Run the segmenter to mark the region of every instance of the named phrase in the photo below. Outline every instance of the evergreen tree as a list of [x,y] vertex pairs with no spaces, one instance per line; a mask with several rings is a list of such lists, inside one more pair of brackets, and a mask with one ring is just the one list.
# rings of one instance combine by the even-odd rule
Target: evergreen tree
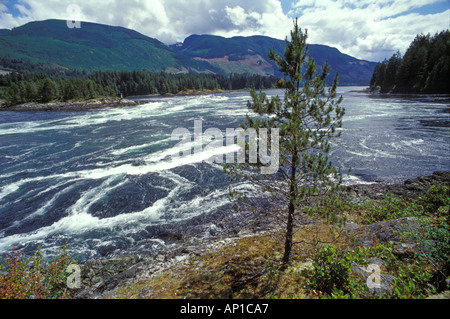
[[[280,72],[284,75],[284,80],[279,82],[279,87],[285,90],[284,100],[274,97],[269,100],[263,92],[257,94],[255,90],[251,90],[252,101],[248,105],[250,110],[254,111],[258,116],[254,118],[247,116],[246,121],[241,127],[246,130],[266,128],[270,133],[273,128],[279,129],[279,145],[278,150],[272,141],[271,153],[278,152],[279,158],[279,169],[275,174],[267,175],[259,174],[259,168],[268,166],[260,160],[256,163],[230,164],[225,164],[225,171],[239,178],[245,178],[264,192],[268,192],[277,199],[282,201],[286,210],[284,215],[286,224],[284,240],[284,254],[281,262],[286,265],[289,261],[293,242],[293,236],[296,219],[311,197],[335,189],[336,184],[341,181],[340,170],[333,167],[327,155],[330,150],[329,138],[341,135],[335,131],[342,126],[342,118],[345,112],[339,105],[343,97],[336,98],[336,93],[338,82],[338,74],[334,78],[333,85],[327,90],[325,80],[330,70],[328,63],[323,66],[321,75],[316,72],[316,62],[308,55],[307,38],[307,30],[304,34],[295,20],[290,42],[286,38],[286,45],[284,55],[279,57],[273,48],[267,56],[278,64]],[[239,198],[242,194],[236,191],[231,192]],[[251,158],[251,152],[246,150],[247,157]],[[275,138],[269,135],[268,140]]]
[[371,79],[370,83],[370,87],[372,90],[381,89],[384,83],[385,74],[386,70],[387,60],[385,60],[382,62],[377,64],[374,69],[374,72]]
[[37,99],[38,91],[35,82],[30,81],[26,81],[24,82],[25,90],[24,95],[26,102],[29,102],[34,101]]
[[387,92],[392,91],[395,87],[397,83],[397,75],[402,59],[400,52],[397,51],[387,62],[384,74],[384,79],[382,87],[381,92]]
[[41,82],[40,87],[40,91],[41,102],[45,103],[49,102],[58,97],[58,88],[56,84],[52,79],[48,78],[46,78]]

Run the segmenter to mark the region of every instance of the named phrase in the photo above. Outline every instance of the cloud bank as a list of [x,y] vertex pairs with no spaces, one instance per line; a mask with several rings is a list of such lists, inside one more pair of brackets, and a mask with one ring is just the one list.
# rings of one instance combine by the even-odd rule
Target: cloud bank
[[333,46],[350,55],[373,61],[378,61],[388,57],[398,50],[404,52],[417,33],[433,33],[449,28],[450,10],[429,14],[422,14],[414,10],[441,0],[434,0],[411,1],[399,0],[395,1],[381,0],[377,1],[335,0],[293,0],[290,9],[284,11],[279,0],[142,0],[65,0],[3,0],[0,4],[0,28],[12,28],[34,20],[57,19],[73,19],[74,12],[67,9],[73,3],[81,10],[77,14],[80,20],[119,26],[134,29],[148,36],[156,38],[167,44],[177,43],[192,34],[214,34],[228,37],[238,35],[245,36],[259,34],[284,39],[292,28],[292,20],[298,16],[300,27],[308,29],[309,42]]

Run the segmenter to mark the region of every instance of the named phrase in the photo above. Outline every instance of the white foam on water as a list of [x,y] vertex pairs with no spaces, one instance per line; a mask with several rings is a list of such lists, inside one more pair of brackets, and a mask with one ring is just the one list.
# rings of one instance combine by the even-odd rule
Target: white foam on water
[[374,182],[369,182],[365,181],[358,177],[353,175],[343,175],[342,184],[345,186],[353,185],[358,184],[366,184],[368,185],[376,183]]
[[425,143],[423,139],[414,139],[410,140],[402,140],[401,143],[402,143],[408,147],[414,147],[418,145],[421,145]]
[[[38,177],[22,179],[5,186],[0,191],[0,200],[11,194],[15,193],[25,184],[39,181],[50,180],[68,180],[72,181],[81,179],[92,180],[97,180],[119,175],[142,175],[155,172],[159,172],[175,168],[180,166],[198,163],[209,160],[212,156],[230,153],[238,150],[238,145],[234,144],[229,146],[219,147],[208,151],[204,151],[198,154],[192,154],[173,159],[174,158],[166,159],[184,150],[191,148],[191,144],[183,144],[176,147],[171,148],[154,153],[142,158],[144,165],[134,165],[129,163],[115,166],[107,166],[93,169],[83,170]],[[49,192],[52,188],[45,190]],[[21,194],[23,197],[27,194]]]
[[[0,191],[0,201],[7,196],[12,194],[16,192],[24,185],[28,183],[43,181],[48,179],[52,180],[53,179],[57,180],[60,179],[66,179],[68,178],[74,180],[79,179],[79,175],[75,172],[68,172],[68,173],[49,175],[50,176],[45,176],[29,178],[22,179],[4,186]],[[26,194],[21,194],[22,196],[26,196]],[[44,192],[52,190],[48,189]]]
[[17,191],[23,183],[19,182],[17,182],[5,186],[1,189],[0,194],[0,200],[5,197]]
[[111,154],[114,155],[121,155],[130,152],[147,148],[153,146],[163,143],[171,141],[171,138],[169,137],[167,138],[161,139],[153,142],[151,143],[142,144],[138,145],[135,145],[123,148],[111,151]]
[[373,155],[372,153],[368,152],[365,153],[353,151],[354,150],[346,150],[346,153],[349,153],[357,156],[364,157],[372,157]]
[[[49,236],[61,234],[67,235],[80,233],[90,229],[92,229],[104,226],[100,219],[89,214],[89,208],[97,201],[104,197],[111,191],[121,186],[128,181],[125,179],[117,183],[117,177],[111,177],[98,186],[91,189],[82,194],[80,198],[77,202],[67,209],[67,215],[49,226],[42,227],[35,231],[27,233],[8,236],[0,239],[0,251],[3,251],[7,249],[13,244],[18,242],[25,243],[36,241],[43,240]],[[38,214],[43,213],[47,208],[47,204],[40,208],[43,209],[25,218],[27,219],[34,217]],[[52,200],[56,200],[55,196]]]
[[109,108],[96,112],[89,112],[85,114],[75,116],[71,115],[66,118],[55,120],[49,120],[34,121],[14,123],[0,124],[0,135],[31,133],[52,130],[70,130],[75,128],[105,124],[109,122],[115,122],[125,120],[131,120],[139,118],[161,115],[153,110],[164,104],[161,102],[153,102],[144,105],[119,108]]

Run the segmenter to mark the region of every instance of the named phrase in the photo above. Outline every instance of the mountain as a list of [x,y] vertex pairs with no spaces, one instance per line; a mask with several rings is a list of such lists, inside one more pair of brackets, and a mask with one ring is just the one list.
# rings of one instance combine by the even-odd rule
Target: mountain
[[[176,51],[184,53],[197,60],[202,61],[206,61],[227,73],[240,73],[245,72],[263,75],[269,75],[280,76],[278,69],[274,62],[268,59],[267,54],[270,48],[275,48],[276,52],[280,54],[284,53],[285,41],[263,36],[238,37],[226,38],[218,36],[208,35],[192,35],[183,42],[170,47]],[[374,70],[376,63],[358,59],[342,53],[338,49],[323,45],[309,44],[309,53],[315,60],[318,66],[324,65],[327,60],[331,68],[330,78],[334,77],[335,71],[339,72],[340,80],[340,85],[368,85]]]
[[[68,28],[65,20],[46,20],[31,22],[11,30],[4,29],[0,30],[0,57],[28,60],[33,63],[45,63],[57,68],[74,69],[91,71],[98,70],[146,70],[156,72],[163,71],[173,73],[187,72],[196,73],[214,73],[221,74],[242,73],[281,76],[276,66],[267,56],[269,49],[274,48],[280,54],[284,53],[285,41],[263,36],[237,37],[229,38],[210,35],[192,35],[185,39],[183,43],[167,46],[158,40],[126,28],[86,22],[81,22],[81,28]],[[324,65],[326,59],[331,66],[330,82],[336,71],[340,72],[340,85],[369,85],[376,63],[360,60],[340,52],[336,48],[312,44],[308,49],[318,66]]]
[[174,51],[158,40],[148,37],[130,29],[93,23],[81,22],[81,28],[68,28],[65,20],[46,20],[42,21],[31,22],[0,34],[0,57],[8,56],[12,58],[25,59],[35,62],[51,62],[63,68],[94,70],[126,70],[145,69],[151,71],[184,72],[219,72],[207,62],[195,60],[181,53]]

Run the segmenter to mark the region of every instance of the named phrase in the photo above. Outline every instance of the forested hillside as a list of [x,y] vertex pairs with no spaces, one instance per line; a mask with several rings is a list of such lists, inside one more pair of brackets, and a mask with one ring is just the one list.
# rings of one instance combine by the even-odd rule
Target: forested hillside
[[148,37],[136,31],[121,27],[86,22],[82,22],[82,27],[71,29],[67,27],[65,20],[52,20],[35,21],[2,33],[0,37],[0,57],[7,57],[31,61],[33,63],[43,63],[50,64],[61,69],[71,69],[92,71],[99,70],[115,70],[119,71],[144,70],[155,72],[165,71],[172,72],[217,73],[215,68],[203,61],[197,61],[187,56],[172,50],[163,43],[156,39]]
[[370,82],[370,86],[372,90],[378,89],[383,93],[391,92],[394,93],[450,93],[450,33],[448,29],[434,36],[418,34],[402,57],[399,51],[393,55],[389,60],[385,60],[377,64]]
[[[264,36],[252,36],[246,37],[238,36],[230,38],[226,38],[212,35],[192,35],[184,40],[184,42],[171,46],[174,50],[201,61],[207,61],[213,66],[221,70],[225,73],[249,73],[263,75],[271,75],[277,77],[282,76],[274,62],[267,58],[267,53],[273,47],[278,54],[283,54],[286,45],[285,41]],[[342,53],[338,49],[324,45],[314,44],[308,45],[308,53],[314,58],[319,69],[327,62],[331,69],[330,73],[327,79],[327,84],[332,85],[334,74],[338,71],[340,85],[368,85],[376,63],[358,59]]]

